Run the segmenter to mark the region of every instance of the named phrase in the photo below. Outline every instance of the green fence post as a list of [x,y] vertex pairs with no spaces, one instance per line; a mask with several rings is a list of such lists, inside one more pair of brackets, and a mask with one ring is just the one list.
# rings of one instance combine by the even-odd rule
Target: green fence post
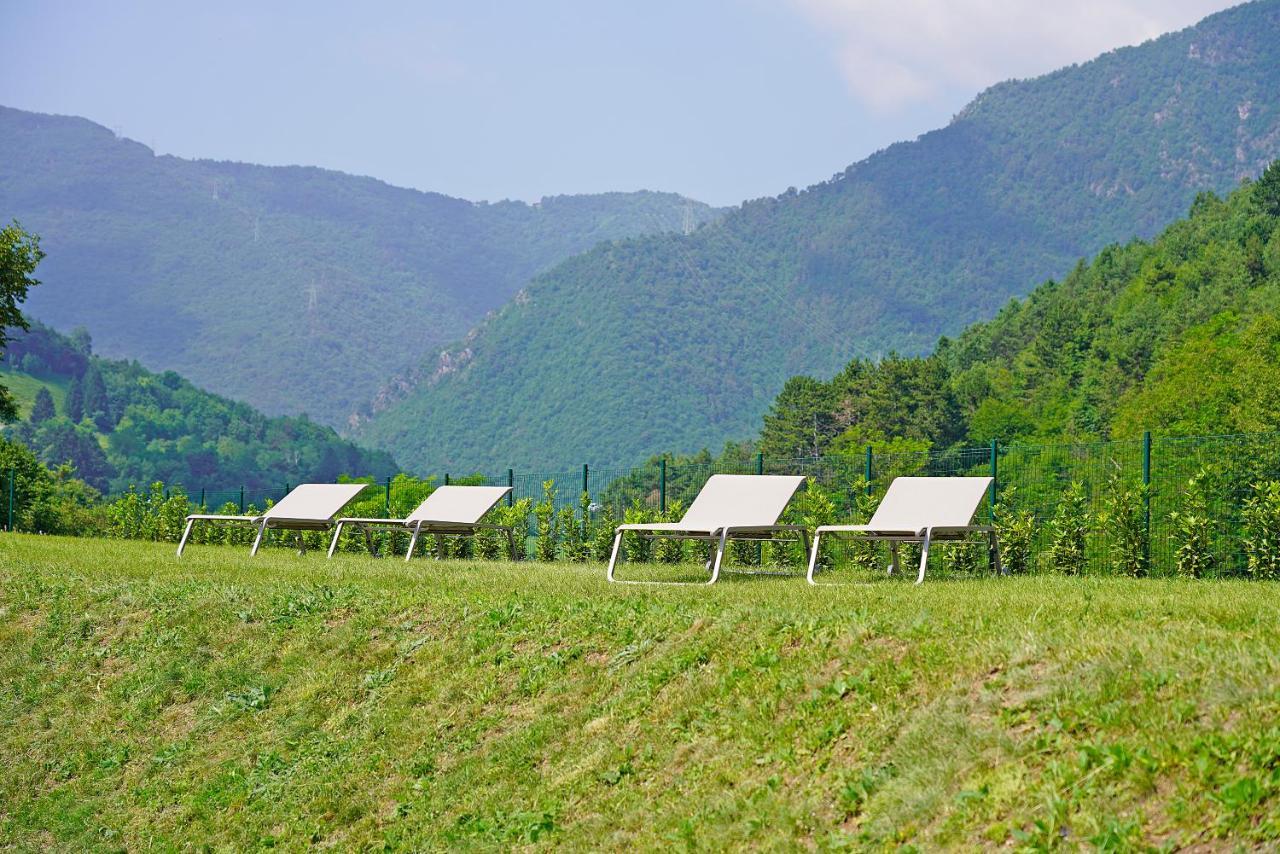
[[245,512],[245,487],[242,485],[240,489],[239,505],[240,509],[240,513],[243,515]]
[[[582,472],[582,479],[583,493],[589,494],[589,465],[584,462]],[[585,541],[588,534],[589,526],[589,511],[584,510],[584,514],[582,522],[582,535]]]
[[205,505],[206,491],[203,487],[200,492],[200,498],[199,507],[206,510]]
[[865,458],[865,494],[870,495],[872,491],[873,465],[873,448],[869,443],[866,447]]
[[392,476],[387,476],[385,480],[384,514],[388,518],[390,518],[390,503],[392,480]]
[[507,495],[507,501],[508,507],[512,507],[514,503],[514,472],[512,468],[508,468],[508,486],[510,490]]
[[[764,562],[764,543],[755,543],[755,562],[757,567]],[[755,456],[755,474],[764,475],[764,456],[762,452]]]
[[659,487],[659,502],[660,512],[666,514],[666,486],[667,464],[665,457],[660,460]]
[[992,439],[990,446],[990,469],[992,481],[990,492],[990,507],[994,515],[997,501],[998,479],[998,439]]
[[443,482],[446,486],[450,485],[450,475],[446,472],[444,475],[444,480]]
[[1150,431],[1144,431],[1143,437],[1142,462],[1142,474],[1144,490],[1145,559],[1148,565],[1150,564],[1151,521],[1150,496],[1152,436]]

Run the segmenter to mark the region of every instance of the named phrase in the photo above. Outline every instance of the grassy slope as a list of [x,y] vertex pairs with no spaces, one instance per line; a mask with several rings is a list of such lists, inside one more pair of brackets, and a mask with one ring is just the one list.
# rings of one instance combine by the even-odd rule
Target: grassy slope
[[270,553],[251,563],[239,550],[196,548],[180,566],[166,546],[4,536],[0,555],[0,846],[166,846],[201,841],[241,848],[260,843],[500,847],[530,842],[622,847],[896,843],[982,846],[1030,833],[1027,842],[1255,842],[1280,838],[1279,627],[1274,589],[1255,584],[1039,578],[931,583],[917,590],[896,582],[814,591],[797,581],[733,580],[710,590],[608,587],[599,567],[415,564]]
[[41,378],[21,372],[0,368],[0,383],[12,393],[18,404],[21,417],[26,418],[29,414],[37,392],[42,386],[48,388],[54,401],[56,411],[60,414],[65,414],[66,381],[60,378]]

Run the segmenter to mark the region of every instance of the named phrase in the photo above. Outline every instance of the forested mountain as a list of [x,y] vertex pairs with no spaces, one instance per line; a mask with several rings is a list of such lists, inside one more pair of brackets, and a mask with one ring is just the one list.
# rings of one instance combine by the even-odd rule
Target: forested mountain
[[1280,164],[1278,160],[1260,178],[1223,199],[1207,192],[1196,199],[1187,218],[1168,227],[1156,240],[1109,246],[1058,281],[1045,282],[1024,300],[1011,302],[993,320],[974,325],[954,340],[943,340],[929,357],[852,362],[829,382],[801,376],[790,379],[764,419],[760,449],[775,457],[859,453],[865,444],[907,443],[913,447],[943,448],[959,443],[1135,438],[1148,429],[1168,436],[1273,431],[1280,427]]
[[1110,242],[1150,236],[1183,212],[1200,191],[1226,192],[1280,155],[1280,0],[1265,0],[1230,9],[1180,32],[1032,80],[1002,83],[982,93],[945,128],[876,153],[820,185],[749,203],[689,236],[663,235],[624,240],[572,258],[542,276],[459,346],[420,367],[403,395],[354,434],[393,452],[410,468],[436,470],[627,463],[655,451],[688,451],[751,434],[788,377],[806,372],[828,377],[853,357],[927,352],[939,337],[986,317],[1045,277],[1062,275]]
[[29,446],[47,466],[73,465],[76,475],[101,491],[119,492],[134,484],[143,487],[155,481],[185,485],[189,490],[279,487],[286,483],[335,480],[340,474],[387,476],[397,471],[395,462],[385,452],[364,450],[305,417],[267,417],[246,404],[234,402],[199,389],[174,372],[152,373],[133,361],[112,361],[93,355],[89,335],[84,330],[65,336],[34,322],[29,332],[14,329],[0,369],[0,381],[13,390],[20,403],[22,420],[7,427],[5,433]]
[[599,242],[637,234],[678,230],[709,220],[714,210],[676,195],[646,192],[550,197],[534,205],[517,202],[479,203],[390,186],[377,180],[313,168],[271,167],[155,156],[151,150],[84,119],[36,114],[0,107],[0,220],[16,219],[41,238],[48,258],[41,268],[42,285],[27,302],[28,314],[60,328],[86,327],[105,356],[136,358],[151,368],[177,370],[203,387],[250,403],[270,413],[307,414],[337,427],[389,376],[456,339],[515,294],[532,275]]

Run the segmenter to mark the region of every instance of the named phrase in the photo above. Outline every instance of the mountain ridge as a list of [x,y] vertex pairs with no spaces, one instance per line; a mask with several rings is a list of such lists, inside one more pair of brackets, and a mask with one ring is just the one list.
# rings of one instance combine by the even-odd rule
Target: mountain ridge
[[891,146],[802,191],[750,201],[689,236],[643,236],[596,247],[533,279],[521,304],[509,303],[482,323],[469,338],[466,366],[417,389],[352,433],[419,469],[455,471],[513,466],[624,465],[659,451],[687,452],[749,434],[787,377],[804,372],[830,376],[854,356],[925,352],[943,335],[994,314],[1004,303],[1114,241],[1149,236],[1184,212],[1198,191],[1227,191],[1280,153],[1280,1],[1264,0],[1217,13],[1192,27],[1027,81],[1007,81],[984,91],[945,127]]
[[105,356],[138,359],[155,370],[175,369],[202,386],[274,413],[308,413],[325,423],[338,426],[387,376],[460,336],[524,285],[531,275],[602,241],[653,230],[680,230],[718,216],[717,210],[678,195],[648,192],[545,197],[538,202],[474,202],[311,166],[271,166],[160,155],[85,118],[53,116],[0,107],[0,212],[41,236],[49,256],[42,268],[43,286],[27,302],[31,315],[60,328],[87,327]]

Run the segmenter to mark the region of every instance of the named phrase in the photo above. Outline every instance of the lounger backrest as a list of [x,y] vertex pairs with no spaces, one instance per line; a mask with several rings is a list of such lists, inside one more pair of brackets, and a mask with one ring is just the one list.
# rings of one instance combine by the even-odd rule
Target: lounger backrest
[[971,523],[992,482],[991,477],[898,477],[892,482],[868,524],[872,529],[892,531],[917,531],[926,527],[964,527]]
[[694,530],[713,530],[723,526],[767,526],[776,524],[793,496],[806,479],[802,476],[766,475],[739,475],[717,474],[710,477],[681,520],[681,525]]
[[466,486],[447,485],[439,487],[418,506],[406,520],[409,524],[420,521],[454,523],[466,525],[475,524],[511,491],[511,487]]
[[263,514],[267,519],[315,522],[330,521],[360,492],[369,484],[356,483],[352,484],[303,484],[294,488],[283,498]]

